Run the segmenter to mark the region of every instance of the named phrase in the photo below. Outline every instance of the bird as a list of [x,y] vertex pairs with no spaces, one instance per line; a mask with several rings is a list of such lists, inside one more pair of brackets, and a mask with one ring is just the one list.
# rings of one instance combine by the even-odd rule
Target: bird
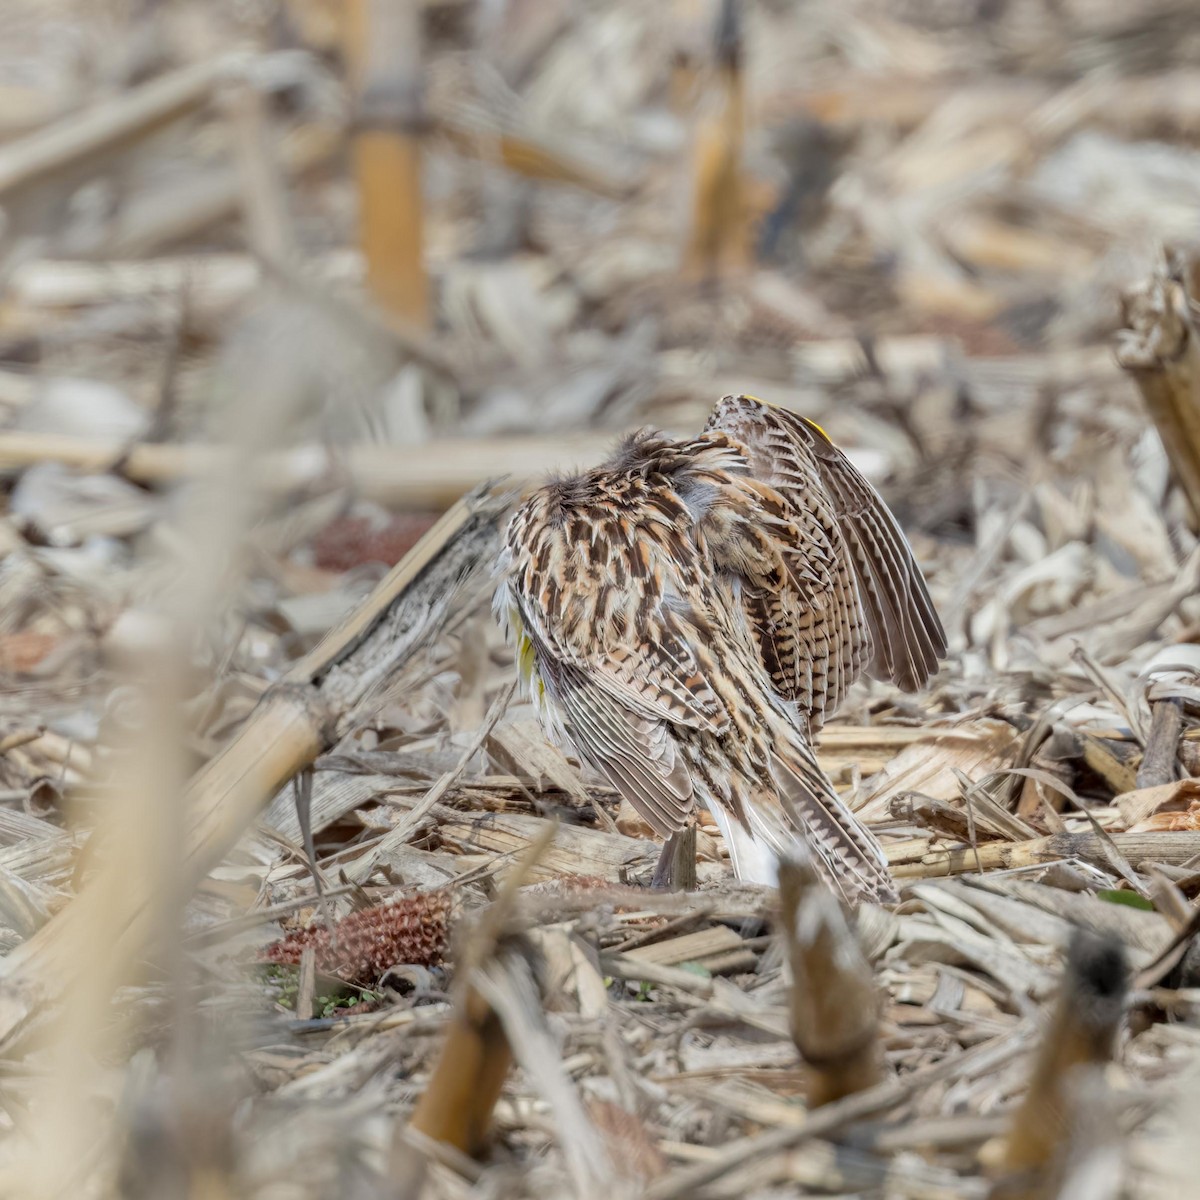
[[677,440],[650,429],[628,435],[609,458],[593,469],[552,477],[526,497],[508,522],[496,563],[495,614],[514,647],[518,674],[547,735],[603,775],[669,846],[703,806],[717,820],[739,879],[775,885],[780,856],[801,845],[847,903],[894,900],[894,886],[881,846],[838,796],[813,752],[815,734],[863,672],[916,691],[934,675],[946,650],[945,634],[908,541],[881,497],[819,425],[789,410],[743,394],[719,400],[699,436]]

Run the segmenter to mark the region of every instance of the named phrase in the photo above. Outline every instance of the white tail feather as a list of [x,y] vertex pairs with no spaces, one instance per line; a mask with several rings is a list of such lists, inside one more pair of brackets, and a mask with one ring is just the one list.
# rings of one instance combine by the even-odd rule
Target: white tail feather
[[728,848],[732,865],[739,880],[777,887],[780,850],[802,841],[793,830],[776,827],[765,814],[753,809],[748,813],[753,833],[747,830],[723,805],[715,804],[710,811],[720,830]]

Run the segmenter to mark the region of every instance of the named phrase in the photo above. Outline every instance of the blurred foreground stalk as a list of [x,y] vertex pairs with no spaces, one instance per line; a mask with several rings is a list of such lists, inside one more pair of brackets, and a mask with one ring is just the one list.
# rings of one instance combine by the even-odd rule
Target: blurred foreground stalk
[[1189,502],[1193,527],[1200,530],[1200,350],[1197,327],[1197,301],[1200,296],[1200,258],[1193,255],[1171,254],[1149,281],[1124,296],[1124,329],[1120,331],[1117,352],[1118,362],[1132,375],[1161,438],[1175,476]]
[[[454,505],[389,574],[365,603],[267,693],[232,742],[191,780],[182,799],[183,836],[176,885],[186,896],[220,860],[275,793],[369,711],[416,648],[435,635],[481,583],[495,553],[499,523],[511,500],[486,486]],[[153,949],[157,897],[152,881],[132,873],[113,881],[104,875],[82,887],[73,902],[5,960],[0,978],[0,1044],[4,1044],[76,972],[81,932],[104,889],[117,887],[104,944],[114,959],[132,964]]]
[[[517,910],[518,892],[554,841],[558,825],[550,823],[507,876],[494,903],[485,910],[462,949],[456,969],[456,1004],[439,1057],[409,1123],[395,1129],[391,1166],[394,1194],[401,1200],[414,1200],[421,1195],[424,1174],[432,1159],[478,1154],[485,1148],[494,1109],[511,1066],[517,1063],[545,1102],[573,1184],[570,1194],[584,1200],[624,1200],[632,1195],[630,1182],[610,1157],[565,1068],[559,1042],[546,1017],[544,961],[532,940],[522,933],[526,919]],[[429,1143],[439,1143],[432,1154]]]
[[[185,1131],[166,1152],[166,1173],[186,1174],[189,1195],[222,1196],[223,1107],[212,1099],[201,1068],[222,1061],[221,1049],[201,1026],[181,943],[184,912],[194,891],[278,790],[334,742],[375,710],[414,652],[481,596],[511,498],[486,485],[453,506],[349,617],[268,691],[232,741],[188,782],[186,778],[184,699],[192,687],[196,651],[240,596],[247,535],[267,510],[271,494],[262,472],[264,458],[297,423],[311,394],[312,360],[294,338],[254,339],[245,354],[236,336],[226,343],[214,384],[212,426],[226,446],[179,495],[171,560],[161,564],[162,590],[142,598],[130,614],[145,632],[130,645],[129,682],[145,708],[132,727],[106,804],[99,810],[73,899],[0,964],[0,1045],[10,1070],[31,1072],[16,1134],[0,1145],[0,1196],[97,1195],[115,1167],[117,1136],[111,1060],[139,1034],[137,1007],[113,1002],[120,988],[151,981],[172,999],[164,1104],[151,1143],[166,1146],[172,1129]],[[197,1114],[218,1113],[210,1149],[193,1154]],[[124,1165],[139,1166],[137,1152]]]
[[[1014,1117],[1005,1146],[1003,1164],[1006,1175],[993,1192],[994,1200],[1048,1200],[1066,1194],[1069,1177],[1087,1166],[1085,1151],[1094,1140],[1103,1144],[1113,1139],[1089,1137],[1090,1128],[1098,1123],[1096,1108],[1104,1090],[1101,1068],[1112,1060],[1123,1019],[1128,985],[1128,970],[1123,946],[1111,937],[1102,938],[1080,929],[1072,940],[1059,996],[1037,1052],[1024,1099]],[[1095,1190],[1085,1193],[1100,1198]]]
[[[156,959],[159,979],[174,1000],[172,1042],[181,1062],[199,1047],[186,1033],[194,1009],[185,999],[187,967],[178,947],[185,908],[195,884],[227,849],[229,799],[207,784],[185,788],[186,728],[182,710],[197,647],[236,591],[242,538],[262,512],[263,492],[256,486],[252,465],[294,418],[302,392],[299,375],[280,356],[262,353],[254,377],[227,378],[226,385],[248,386],[255,404],[215,405],[213,413],[232,443],[231,455],[182,495],[175,534],[186,551],[172,559],[162,587],[131,612],[143,621],[143,636],[126,649],[125,678],[141,707],[120,747],[110,799],[98,812],[74,899],[5,959],[0,970],[0,1043],[15,1067],[21,1052],[39,1048],[45,1067],[32,1077],[26,1110],[0,1164],[0,1195],[72,1196],[112,1168],[113,1110],[106,1104],[112,1081],[104,1066],[122,1041],[134,1035],[132,1010],[112,1006],[117,989],[144,980],[147,957]],[[217,772],[230,790],[258,786],[287,756],[279,750],[293,729],[269,719],[261,755],[221,756]],[[221,834],[202,828],[218,809]],[[180,1094],[181,1108],[194,1098]]]
[[[255,469],[256,486],[276,496],[322,487],[338,467],[351,479],[357,495],[393,508],[423,511],[448,506],[487,479],[507,474],[522,485],[552,470],[586,461],[595,451],[595,433],[495,438],[439,438],[411,446],[360,443],[341,446],[335,459],[328,446],[312,443],[275,449],[258,457]],[[56,462],[82,472],[103,472],[120,459],[122,473],[133,482],[156,488],[204,475],[218,468],[231,452],[227,445],[150,442],[130,444],[34,431],[0,430],[0,472],[17,471],[41,462]]]
[[[514,1058],[499,1015],[482,995],[472,976],[482,969],[521,951],[510,927],[518,889],[527,881],[530,871],[552,842],[556,826],[550,825],[526,851],[521,860],[508,875],[497,899],[486,911],[464,947],[458,967],[455,1010],[435,1068],[411,1118],[410,1127],[418,1133],[468,1155],[477,1155],[484,1147],[493,1111]],[[402,1148],[399,1137],[394,1150],[399,1154]]]
[[701,102],[702,110],[695,134],[693,168],[694,176],[690,235],[685,258],[685,271],[691,277],[708,281],[725,271],[736,270],[746,265],[748,254],[747,214],[742,163],[745,128],[745,92],[739,0],[721,0],[715,39],[716,80],[710,95]]
[[780,862],[779,893],[786,938],[786,952],[792,975],[789,1000],[791,1035],[809,1069],[808,1103],[811,1109],[875,1085],[884,1077],[878,1035],[879,1001],[874,974],[837,898],[819,877],[811,861],[794,858]]

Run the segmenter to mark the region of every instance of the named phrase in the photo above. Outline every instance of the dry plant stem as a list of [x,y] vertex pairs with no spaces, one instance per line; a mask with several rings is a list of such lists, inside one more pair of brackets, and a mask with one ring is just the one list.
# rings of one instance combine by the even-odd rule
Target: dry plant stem
[[[94,251],[97,256],[120,259],[149,256],[164,247],[185,240],[208,229],[237,211],[245,196],[242,172],[233,168],[208,170],[186,180],[135,194],[123,205],[109,228],[105,230]],[[282,172],[289,182],[334,159],[342,144],[340,130],[328,125],[305,126],[285,135],[277,148]]]
[[1183,960],[1196,936],[1200,931],[1200,907],[1193,907],[1187,922],[1177,929],[1174,937],[1152,962],[1143,967],[1134,978],[1133,985],[1139,991],[1156,986]]
[[303,849],[326,927],[332,930],[335,920],[332,908],[326,896],[326,889],[318,860],[312,828],[311,818],[313,771],[311,767],[306,767],[293,777],[292,782],[297,821],[301,832]]
[[745,102],[740,39],[738,0],[722,0],[717,32],[718,83],[712,100],[713,110],[702,117],[696,131],[694,150],[694,188],[690,236],[685,259],[686,272],[693,278],[710,280],[723,269],[743,267],[748,253],[742,163],[745,117]]
[[587,1114],[561,1060],[561,1049],[547,1022],[543,997],[535,969],[534,953],[526,943],[514,938],[501,953],[471,970],[472,987],[484,997],[499,1018],[512,1055],[548,1107],[571,1180],[570,1194],[582,1200],[627,1200],[629,1190],[606,1151],[600,1136]]
[[1166,264],[1143,287],[1125,297],[1126,328],[1121,332],[1117,353],[1118,361],[1135,379],[1151,417],[1157,427],[1174,472],[1190,504],[1194,524],[1200,528],[1200,350],[1188,287]]
[[890,1079],[826,1105],[805,1117],[802,1124],[768,1130],[727,1144],[711,1159],[679,1168],[646,1189],[645,1200],[681,1200],[694,1196],[703,1186],[732,1172],[744,1164],[801,1144],[811,1139],[829,1136],[852,1123],[889,1108],[931,1083],[964,1069],[973,1060],[987,1061],[993,1069],[1020,1050],[1024,1030],[1020,1029],[926,1067],[920,1068],[902,1079]]
[[[500,1018],[472,983],[471,974],[493,956],[514,910],[517,890],[526,881],[532,869],[552,841],[556,828],[551,824],[537,841],[531,844],[506,879],[497,900],[487,912],[465,948],[459,968],[460,995],[438,1062],[410,1120],[411,1129],[470,1155],[478,1154],[484,1145],[493,1110],[514,1057]],[[402,1140],[398,1135],[395,1145],[398,1151]]]
[[698,47],[699,41],[695,34],[704,9],[696,0],[670,0],[671,14],[671,25],[676,41],[671,58],[671,70],[668,92],[669,107],[679,118],[689,118],[694,107],[700,78]]
[[0,739],[0,755],[5,754],[20,747],[36,741],[46,732],[43,728],[18,730]]
[[475,1156],[484,1148],[492,1113],[512,1063],[512,1053],[499,1018],[475,989],[466,992],[450,1024],[444,1045],[433,1074],[412,1117],[411,1126],[422,1134]]
[[366,262],[369,287],[382,308],[424,329],[429,324],[428,287],[424,268],[421,134],[424,121],[421,102],[419,14],[415,0],[349,0],[346,18],[346,47],[356,99],[353,157],[359,200],[359,238]]
[[1191,903],[1167,872],[1156,864],[1148,864],[1147,871],[1149,878],[1149,896],[1155,907],[1171,924],[1177,934],[1191,923],[1194,913]]
[[[416,648],[439,629],[493,558],[500,519],[510,506],[508,497],[486,489],[461,501],[435,525],[358,610],[268,692],[229,746],[193,778],[184,795],[185,828],[179,888],[189,892],[221,859],[274,794],[363,716]],[[94,900],[92,887],[85,885],[73,902],[5,960],[0,991],[0,1042],[15,1030],[45,992],[69,975],[77,949],[76,931]],[[135,882],[126,883],[113,951],[132,957],[148,950],[154,928],[154,896]]]
[[1029,1179],[1028,1190],[1004,1188],[1005,1197],[1039,1197],[1045,1194],[1043,1174],[1054,1165],[1064,1140],[1072,1076],[1075,1068],[1102,1065],[1111,1059],[1123,1017],[1128,984],[1128,972],[1123,945],[1114,938],[1100,938],[1081,929],[1072,940],[1061,990],[1035,1060],[1025,1098],[1015,1115],[1006,1143],[1004,1166],[1011,1176]]
[[[358,494],[396,508],[425,510],[454,503],[463,493],[490,478],[508,474],[517,482],[526,482],[550,471],[585,462],[596,453],[595,435],[580,436],[437,440],[414,447],[375,445],[350,446],[338,452],[339,468],[351,477]],[[204,475],[220,463],[228,452],[222,447],[160,443],[141,444],[130,447],[64,435],[9,431],[0,433],[0,471],[14,471],[49,460],[87,472],[103,472],[119,462],[122,473],[132,481],[150,487]],[[265,454],[255,469],[260,486],[276,495],[322,484],[335,468],[327,448],[315,445]]]
[[1070,1119],[1057,1167],[1048,1183],[1047,1200],[1124,1200],[1128,1195],[1127,1150],[1119,1116],[1118,1098],[1108,1083],[1103,1066],[1082,1066],[1074,1072],[1069,1098]]
[[295,253],[295,239],[287,202],[286,187],[272,138],[268,114],[261,94],[252,84],[243,84],[237,91],[231,103],[235,150],[241,185],[241,200],[247,242],[254,251],[262,257],[281,262],[291,259]]
[[[232,744],[199,775],[190,790],[194,814],[188,843],[196,881],[214,866],[275,792],[363,717],[380,697],[414,649],[437,632],[475,579],[489,567],[496,546],[500,518],[508,509],[509,497],[487,488],[462,500],[437,523],[379,585],[369,598],[266,695]],[[262,725],[268,721],[278,729],[275,749],[263,754]]]
[[453,111],[441,109],[430,113],[430,122],[434,131],[452,144],[460,153],[489,162],[497,162],[510,171],[528,178],[583,187],[605,197],[622,198],[629,193],[632,183],[617,172],[602,170],[572,153],[567,147],[549,143],[531,133],[492,128],[487,118],[470,108],[456,107]]
[[135,962],[128,946],[119,944],[113,933],[122,927],[129,879],[138,879],[151,898],[144,919],[148,934],[161,938],[176,929],[183,899],[176,886],[179,839],[173,806],[163,800],[178,795],[182,771],[180,749],[183,745],[174,688],[180,678],[172,662],[145,681],[153,701],[147,728],[137,733],[121,779],[120,797],[105,809],[96,835],[103,848],[88,885],[88,902],[69,923],[61,923],[54,958],[46,960],[47,979],[64,988],[61,1004],[46,1011],[28,988],[15,994],[0,988],[0,1028],[26,1015],[25,1003],[31,1002],[43,1020],[34,1031],[41,1069],[28,1104],[42,1118],[18,1125],[13,1155],[5,1161],[13,1177],[0,1176],[0,1194],[47,1198],[76,1193],[98,1146],[111,1136],[109,1120],[95,1099],[103,1085],[100,1065],[128,1033],[130,1014],[109,1009],[112,993],[128,979]]
[[685,892],[694,891],[697,887],[696,855],[697,851],[697,827],[693,824],[667,838],[664,843],[651,882],[651,887]]
[[299,981],[295,1013],[298,1020],[308,1020],[314,1016],[314,1002],[316,975],[316,951],[311,947],[307,947],[302,953],[299,971]]
[[[114,1021],[109,1010],[116,988],[139,981],[150,952],[165,966],[169,993],[174,997],[174,1051],[181,1062],[197,1063],[199,1050],[186,993],[186,967],[179,947],[183,910],[195,881],[220,858],[220,846],[194,877],[190,873],[197,847],[189,828],[195,798],[185,786],[183,699],[191,669],[191,647],[223,605],[230,582],[229,549],[257,516],[261,497],[248,466],[292,416],[297,393],[277,356],[265,356],[247,386],[260,403],[220,414],[235,449],[212,476],[195,485],[181,506],[180,541],[188,550],[155,600],[168,636],[130,655],[129,680],[144,704],[144,715],[122,757],[113,800],[100,812],[94,836],[100,848],[72,902],[6,959],[0,972],[0,1041],[15,1053],[13,1033],[25,1029],[28,1016],[40,1014],[47,1029],[50,1069],[40,1076],[30,1110],[53,1114],[29,1130],[15,1157],[23,1194],[64,1195],[71,1177],[110,1135],[104,1110],[95,1105],[100,1086],[96,1065],[105,1061],[133,1014],[126,1007]],[[239,786],[263,768],[252,761],[235,778]],[[180,1112],[188,1106],[187,1085],[181,1085]],[[268,739],[267,760],[279,748]],[[180,1078],[193,1080],[196,1073],[183,1070]]]
[[473,1159],[445,1143],[430,1138],[409,1126],[399,1131],[392,1152],[392,1189],[381,1193],[381,1200],[418,1200],[423,1195],[429,1167],[434,1163],[447,1167],[463,1180],[476,1184],[485,1170]]
[[878,1037],[879,999],[872,971],[836,897],[818,876],[810,862],[793,859],[780,862],[779,891],[787,954],[792,976],[789,998],[791,1035],[810,1070],[808,1096],[810,1109],[875,1085],[883,1078]]
[[636,983],[651,983],[706,998],[711,996],[713,988],[711,980],[679,967],[667,966],[627,955],[614,953],[600,954],[600,966],[606,975]]
[[[890,844],[886,850],[892,872],[898,880],[931,878],[984,871],[1017,869],[1074,858],[1108,863],[1102,838],[1092,832],[1065,832],[1017,843],[987,843],[975,848],[968,846],[939,847],[924,839]],[[1130,862],[1152,861],[1179,866],[1200,852],[1200,834],[1181,832],[1126,832],[1112,834],[1109,839],[1123,857]]]
[[360,303],[345,294],[335,294],[315,280],[283,262],[263,259],[263,268],[276,280],[328,314],[331,320],[344,326],[348,337],[364,339],[377,337],[391,342],[398,354],[414,360],[427,369],[436,373],[462,391],[464,387],[458,363],[448,349],[438,344],[428,330],[394,312],[383,310],[368,303]]
[[440,801],[459,778],[472,759],[477,755],[508,706],[516,687],[515,680],[497,696],[478,731],[465,748],[456,764],[439,778],[427,793],[371,851],[349,867],[345,872],[347,877],[356,882],[365,882],[373,872],[380,859],[394,849],[405,844],[418,826]]
[[92,155],[106,153],[148,134],[206,102],[222,79],[230,75],[239,58],[222,58],[187,66],[99,104],[69,115],[45,128],[0,148],[0,196],[60,171]]
[[1144,756],[1136,777],[1137,788],[1153,787],[1173,782],[1177,775],[1177,761],[1179,741],[1183,731],[1184,719],[1182,701],[1174,697],[1167,697],[1153,702],[1151,723]]

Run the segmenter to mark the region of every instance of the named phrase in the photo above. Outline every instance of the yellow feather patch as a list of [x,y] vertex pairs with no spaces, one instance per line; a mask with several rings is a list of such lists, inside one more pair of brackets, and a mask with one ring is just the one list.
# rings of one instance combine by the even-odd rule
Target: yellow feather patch
[[515,605],[509,613],[510,624],[517,636],[517,644],[516,663],[519,677],[522,683],[540,698],[544,697],[545,691],[544,683],[536,671],[536,657],[533,642],[525,630]]
[[808,418],[800,416],[800,420],[817,432],[828,444],[833,445],[832,440],[826,431],[820,425]]

